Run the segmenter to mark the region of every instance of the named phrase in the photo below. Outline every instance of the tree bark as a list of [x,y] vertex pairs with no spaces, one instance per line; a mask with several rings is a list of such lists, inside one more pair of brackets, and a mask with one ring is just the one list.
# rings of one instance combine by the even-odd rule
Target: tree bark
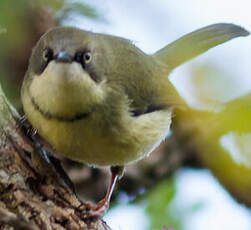
[[55,172],[52,166],[48,165],[41,157],[32,143],[27,140],[20,130],[16,121],[13,115],[14,111],[7,103],[4,97],[0,93],[0,230],[15,229],[22,230],[20,229],[34,230],[38,229],[51,230],[56,229],[63,230],[67,229],[72,230],[78,229],[87,230],[105,230],[109,228],[104,221],[96,218],[87,218],[88,211],[85,205],[78,198],[60,179]]

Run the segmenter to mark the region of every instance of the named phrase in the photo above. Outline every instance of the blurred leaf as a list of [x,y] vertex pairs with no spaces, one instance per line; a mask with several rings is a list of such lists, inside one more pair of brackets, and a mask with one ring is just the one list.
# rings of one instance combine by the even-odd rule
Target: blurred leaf
[[169,206],[175,194],[174,180],[172,179],[168,179],[154,187],[153,190],[149,191],[147,198],[147,203],[146,211],[149,216],[149,219],[151,223],[151,228],[149,229],[162,229],[163,226],[168,226],[174,227],[175,230],[180,229],[181,221],[173,217],[172,212],[172,211]]
[[217,123],[215,124],[219,127],[217,130],[222,133],[218,133],[221,134],[231,131],[244,132],[251,132],[251,93],[249,93],[249,94],[231,101],[225,105],[225,108],[220,112],[215,114],[214,118],[212,119]]
[[81,1],[72,2],[68,1],[65,0],[65,4],[64,5],[57,13],[57,17],[59,20],[61,22],[65,20],[69,19],[74,15],[76,15],[87,18],[91,20],[97,20],[102,21],[100,20],[105,20],[103,16],[93,7]]
[[68,13],[76,13],[82,16],[97,20],[100,19],[100,14],[94,8],[90,6],[85,3],[81,2],[76,2],[72,3],[68,3],[63,7],[62,11],[64,15],[64,17],[66,17],[70,14]]
[[[180,144],[184,147],[185,151],[194,151],[204,166],[208,167],[229,192],[239,201],[251,207],[251,199],[250,195],[251,185],[251,159],[249,147],[251,128],[251,93],[240,98],[234,100],[226,104],[224,108],[218,112],[207,112],[195,110],[181,111],[177,112],[174,123],[175,125],[173,132],[180,140]],[[227,143],[223,141],[232,133],[235,137]]]

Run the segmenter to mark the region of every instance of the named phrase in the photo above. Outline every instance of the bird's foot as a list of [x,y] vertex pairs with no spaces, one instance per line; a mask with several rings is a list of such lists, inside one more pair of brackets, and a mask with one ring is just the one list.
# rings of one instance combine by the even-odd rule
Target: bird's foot
[[108,188],[107,193],[104,199],[103,199],[95,205],[90,203],[87,203],[83,206],[85,206],[86,213],[84,215],[85,218],[102,218],[108,209],[109,207],[111,196],[113,192],[115,186],[118,179],[120,179],[123,174],[124,170],[124,166],[112,166],[110,170],[111,170],[111,178],[110,183]]
[[85,215],[86,218],[95,218],[99,219],[103,217],[109,208],[109,201],[108,201],[105,199],[103,199],[95,205],[96,204],[89,203],[89,202],[85,204],[86,210],[87,211]]

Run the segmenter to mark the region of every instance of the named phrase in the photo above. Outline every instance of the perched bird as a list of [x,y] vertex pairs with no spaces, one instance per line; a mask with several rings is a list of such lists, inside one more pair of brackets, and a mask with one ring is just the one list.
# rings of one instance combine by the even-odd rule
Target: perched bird
[[173,108],[183,103],[168,78],[171,71],[181,64],[217,45],[239,36],[246,36],[250,33],[237,25],[221,23],[208,26],[184,36],[151,55],[146,54],[138,48],[129,40],[119,37],[86,31],[71,27],[58,27],[52,29],[42,36],[33,50],[29,63],[29,67],[22,85],[21,95],[24,111],[29,121],[38,132],[42,138],[52,146],[60,156],[95,166],[112,166],[112,179],[106,197],[96,206],[90,208],[94,215],[102,216],[108,207],[113,188],[124,166],[148,156],[165,138],[170,127]]

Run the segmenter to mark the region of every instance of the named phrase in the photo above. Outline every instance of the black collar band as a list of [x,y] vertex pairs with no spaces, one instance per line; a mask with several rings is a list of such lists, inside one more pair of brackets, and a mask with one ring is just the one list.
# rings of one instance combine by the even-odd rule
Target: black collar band
[[132,116],[136,117],[146,114],[158,111],[165,109],[165,106],[163,105],[150,105],[144,110],[136,110],[132,111]]
[[57,115],[52,114],[48,112],[44,112],[36,103],[33,97],[30,96],[32,104],[35,110],[36,110],[46,118],[49,120],[55,120],[65,122],[73,122],[78,121],[84,119],[90,115],[87,113],[81,113],[74,115],[76,116],[70,117],[65,117]]

